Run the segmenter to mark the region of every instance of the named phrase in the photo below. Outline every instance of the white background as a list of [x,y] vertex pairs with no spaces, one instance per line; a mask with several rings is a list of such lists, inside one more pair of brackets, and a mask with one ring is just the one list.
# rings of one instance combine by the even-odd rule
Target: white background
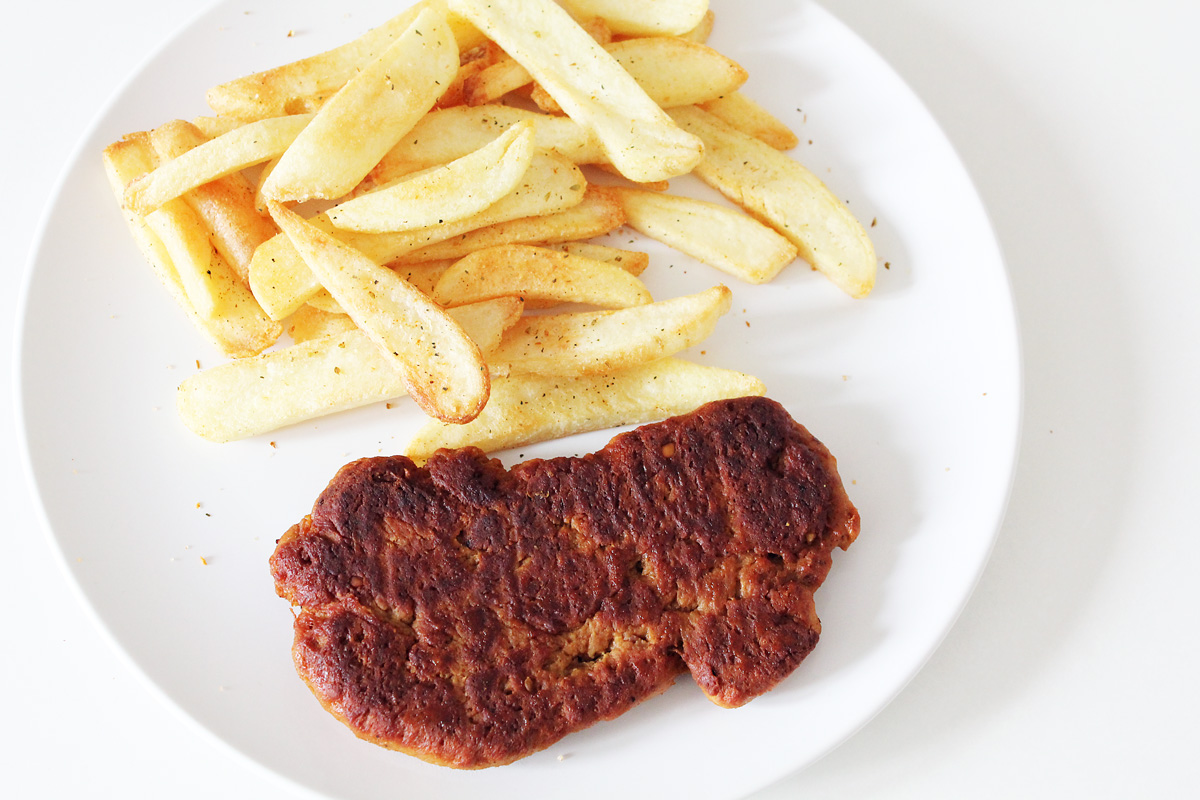
[[[1024,429],[1011,505],[990,564],[957,625],[917,678],[866,727],[826,758],[761,794],[766,798],[1171,797],[1199,794],[1200,630],[1200,426],[1197,422],[1200,262],[1195,248],[1200,180],[1200,5],[1179,0],[826,0],[825,5],[878,50],[926,102],[965,161],[991,214],[1011,275],[1022,335],[1026,386]],[[5,797],[305,797],[302,793],[230,752],[162,702],[93,626],[38,526],[11,422],[0,428],[6,522],[0,572],[5,624],[0,636],[0,792]],[[118,87],[162,41],[201,11],[201,5],[132,0],[95,3],[23,3],[6,11],[6,42],[0,53],[7,94],[0,128],[5,292],[0,293],[0,316],[10,333],[34,231],[74,145]],[[5,381],[12,382],[12,338],[1,351]],[[13,421],[11,387],[0,395],[0,416]]]

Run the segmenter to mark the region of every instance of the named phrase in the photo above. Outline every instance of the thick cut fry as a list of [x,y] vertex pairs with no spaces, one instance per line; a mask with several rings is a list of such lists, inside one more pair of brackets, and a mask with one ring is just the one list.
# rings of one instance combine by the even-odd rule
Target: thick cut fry
[[[405,280],[427,295],[432,295],[433,289],[443,273],[459,259],[455,258],[404,265],[390,264],[386,265],[392,269]],[[321,290],[307,301],[306,306],[311,306],[319,310],[335,314],[345,314],[337,302],[325,289]],[[289,319],[294,319],[297,314],[293,314]],[[305,309],[303,305],[296,313]]]
[[709,8],[709,0],[560,0],[561,4],[577,18],[599,17],[605,20],[614,33],[625,35],[681,35],[689,32],[702,23]]
[[235,117],[202,115],[192,119],[192,123],[209,139],[217,138],[247,124],[246,120]]
[[391,271],[309,223],[282,205],[271,203],[271,214],[316,276],[401,375],[409,394],[427,414],[448,422],[463,423],[477,416],[488,400],[489,374],[478,347],[456,322],[426,296]]
[[340,311],[340,307],[336,310],[325,310],[310,303],[303,306],[286,321],[286,332],[295,344],[301,344],[335,334],[341,334],[358,328],[348,316]]
[[612,372],[673,355],[708,338],[721,315],[729,310],[732,293],[725,286],[718,286],[701,293],[620,310],[528,316],[507,331],[500,346],[487,359],[494,375],[587,375]]
[[755,138],[733,128],[707,112],[695,107],[681,107],[670,112],[681,125],[704,140],[706,152],[703,162],[694,170],[697,176],[773,227],[796,245],[801,256],[847,293],[856,298],[867,296],[874,284],[877,267],[873,245],[862,226],[839,199],[817,178],[799,163]]
[[[229,442],[348,409],[404,396],[408,392],[401,376],[373,342],[350,322],[349,327],[285,348],[217,366],[191,376],[182,383],[177,392],[177,406],[184,424],[195,433],[214,442]],[[495,347],[505,329],[515,323],[521,314],[521,302],[507,299],[454,309],[450,314],[485,351]]]
[[474,108],[461,106],[437,110],[427,115],[384,156],[367,179],[376,186],[384,185],[411,173],[455,160],[484,146],[509,127],[524,121],[533,121],[535,128],[535,144],[541,149],[554,151],[575,164],[605,163],[607,159],[597,137],[572,120],[518,108],[493,104]]
[[569,254],[606,262],[619,266],[634,276],[640,276],[649,265],[650,257],[648,253],[639,251],[632,251],[588,242],[570,241],[555,245],[554,249],[558,249]]
[[[143,216],[122,209],[136,244],[168,292],[197,328],[211,340],[224,355],[235,358],[251,356],[264,350],[276,341],[282,332],[282,326],[266,317],[256,303],[226,304],[221,315],[208,317],[200,315],[192,304],[168,249]],[[102,156],[112,189],[119,203],[129,182],[154,168],[157,161],[147,133],[136,133],[107,147]]]
[[797,146],[799,142],[798,137],[780,120],[755,101],[741,92],[735,91],[723,97],[700,104],[702,108],[733,127],[758,139],[778,150],[789,150]]
[[468,19],[526,68],[570,117],[597,134],[610,160],[630,180],[647,182],[671,178],[689,172],[704,154],[699,139],[680,130],[616,61],[561,8],[549,0],[449,0],[451,8]]
[[[479,214],[454,223],[411,231],[383,234],[336,233],[337,237],[364,253],[376,263],[383,264],[434,243],[441,242],[474,230],[510,220],[562,211],[582,203],[587,187],[582,171],[563,158],[548,153],[538,153],[517,189]],[[287,237],[281,234],[258,247],[251,262],[250,283],[255,296],[272,319],[285,319],[322,287]],[[335,230],[325,214],[312,218],[312,223],[327,233]]]
[[[696,104],[713,100],[734,92],[746,82],[748,75],[740,65],[708,46],[678,37],[644,37],[611,43],[604,48],[635,80],[650,98],[662,108]],[[539,85],[531,97],[545,112],[556,113],[560,110],[552,97],[543,97],[544,90]]]
[[564,211],[546,215],[525,217],[484,227],[420,249],[389,262],[394,267],[411,264],[460,258],[478,250],[505,244],[552,244],[600,236],[619,228],[625,221],[625,215],[618,200],[604,188],[589,187],[582,202]]
[[[445,10],[445,0],[423,0],[410,8],[354,40],[336,48],[301,60],[233,80],[209,90],[207,96],[209,106],[218,114],[251,120],[297,113],[313,112],[409,28],[420,13],[427,9]],[[455,14],[447,14],[455,39],[464,51],[482,44],[484,39],[478,31]]]
[[[249,263],[257,247],[278,232],[272,220],[255,209],[254,190],[243,175],[235,173],[199,185],[180,196],[199,217],[209,232],[211,243],[243,282],[248,285]],[[151,142],[159,158],[165,160],[183,157],[208,141],[200,129],[187,122],[177,120],[165,124],[151,132]]]
[[640,280],[617,266],[544,248],[522,245],[505,245],[477,251],[458,261],[443,274],[433,292],[433,298],[443,306],[450,307],[502,296],[518,296],[541,305],[548,303],[581,303],[607,308],[624,308],[652,303],[652,297]]
[[312,119],[312,115],[296,115],[262,120],[239,127],[214,139],[199,144],[164,162],[157,169],[133,182],[125,192],[124,204],[136,213],[148,214],[166,202],[211,181],[230,175],[250,166],[270,160],[282,154]]
[[327,101],[283,155],[263,187],[265,196],[283,202],[302,201],[314,198],[334,199],[346,195],[370,172],[384,154],[428,112],[459,69],[459,50],[444,14],[428,8],[375,60],[368,64]]
[[693,28],[685,33],[679,34],[680,37],[703,44],[707,43],[713,29],[715,21],[715,15],[710,7],[705,13],[699,23]]
[[630,227],[700,261],[756,285],[769,281],[798,256],[796,246],[774,230],[741,212],[717,204],[685,197],[636,189],[612,187],[608,190],[620,199]]
[[475,421],[459,427],[431,421],[423,426],[409,443],[405,454],[422,464],[439,449],[472,446],[491,452],[596,430],[655,421],[691,411],[710,401],[750,395],[763,395],[765,388],[759,379],[734,371],[697,365],[681,359],[668,358],[611,374],[579,377],[527,376],[496,379],[489,404]]
[[446,165],[346,201],[327,212],[331,222],[338,228],[364,232],[382,232],[408,230],[454,222],[481,212],[514,189],[527,171],[535,152],[533,122],[525,121],[511,127],[487,145]]
[[[510,93],[518,90],[532,82],[532,78],[526,69],[506,54],[478,74],[468,78],[464,87],[464,100],[470,105],[479,105],[493,102]],[[612,31],[601,18],[577,20],[582,28],[596,41],[603,46],[607,46],[612,40]]]

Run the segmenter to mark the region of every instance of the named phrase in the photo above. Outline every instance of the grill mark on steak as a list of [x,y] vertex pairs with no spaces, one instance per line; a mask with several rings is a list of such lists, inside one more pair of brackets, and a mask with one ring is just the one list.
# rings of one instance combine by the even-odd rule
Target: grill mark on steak
[[293,653],[297,670],[323,705],[362,738],[442,764],[470,768],[508,763],[664,690],[687,671],[713,702],[731,707],[743,704],[786,678],[814,647],[821,631],[812,596],[829,571],[833,547],[847,548],[857,535],[860,523],[827,450],[774,401],[755,397],[711,403],[696,412],[622,434],[590,456],[528,461],[509,470],[474,448],[437,453],[423,469],[402,456],[363,459],[343,467],[318,499],[311,514],[281,537],[270,564],[278,593],[299,607]]

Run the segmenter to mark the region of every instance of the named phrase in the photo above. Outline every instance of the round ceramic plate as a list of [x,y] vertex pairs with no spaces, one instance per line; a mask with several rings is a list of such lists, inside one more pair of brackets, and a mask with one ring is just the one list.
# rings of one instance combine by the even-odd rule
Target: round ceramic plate
[[[137,73],[86,137],[48,212],[26,286],[19,359],[19,394],[26,448],[48,529],[102,626],[160,692],[228,745],[303,787],[337,798],[434,797],[565,796],[586,787],[614,787],[624,796],[739,797],[817,759],[871,717],[905,684],[944,637],[980,573],[1003,515],[1014,460],[1020,405],[1018,345],[1005,269],[980,201],[947,140],[911,91],[871,49],[818,5],[808,1],[712,2],[718,25],[709,43],[741,62],[751,74],[744,90],[795,129],[803,143],[792,153],[826,182],[867,225],[881,259],[877,287],[867,299],[853,301],[800,262],[765,286],[747,286],[630,232],[609,239],[652,253],[645,281],[658,299],[730,284],[735,302],[710,339],[684,357],[753,374],[832,450],[862,518],[861,538],[836,563],[817,600],[825,632],[814,654],[774,691],[739,710],[718,709],[685,677],[670,691],[512,766],[469,773],[440,768],[361,742],[324,712],[292,670],[292,611],[274,593],[266,562],[276,538],[301,517],[340,465],[359,456],[400,452],[422,419],[411,403],[368,407],[226,446],[206,443],[183,428],[174,411],[174,390],[183,377],[222,361],[173,305],[135,249],[103,174],[99,152],[124,133],[203,113],[208,86],[335,46],[396,13],[395,3],[301,1],[250,11],[241,2],[220,5],[191,24]],[[612,430],[522,448],[523,457],[581,453],[604,446]],[[674,181],[672,190],[710,199],[716,195],[689,177]]]

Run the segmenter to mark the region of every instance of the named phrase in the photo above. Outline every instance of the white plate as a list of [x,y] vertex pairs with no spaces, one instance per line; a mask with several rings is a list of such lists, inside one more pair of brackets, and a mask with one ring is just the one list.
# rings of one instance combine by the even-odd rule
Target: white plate
[[[396,12],[382,0],[340,4],[304,0],[249,13],[241,3],[221,5],[189,26],[134,77],[87,136],[49,211],[26,286],[18,376],[25,445],[49,530],[98,621],[163,695],[231,747],[305,787],[339,798],[430,797],[561,795],[603,786],[627,796],[735,797],[816,760],[876,713],[920,667],[952,624],[984,564],[1004,509],[1015,455],[1020,403],[1018,348],[1006,274],[980,201],[945,137],[914,95],[871,49],[812,1],[713,2],[719,24],[711,42],[750,69],[747,91],[795,128],[804,142],[795,152],[867,222],[885,267],[870,298],[854,302],[801,264],[763,288],[735,283],[734,308],[693,359],[751,372],[835,453],[863,521],[862,535],[848,553],[839,553],[827,585],[816,595],[825,633],[815,653],[780,688],[735,712],[711,706],[688,679],[613,722],[597,725],[511,767],[467,773],[442,769],[360,742],[322,710],[292,670],[290,608],[274,595],[266,563],[276,537],[302,516],[337,468],[352,457],[400,451],[420,418],[409,404],[364,409],[248,441],[216,447],[184,431],[174,412],[173,390],[183,377],[218,360],[156,283],[127,233],[102,172],[99,151],[126,132],[205,112],[204,89],[223,80],[337,45]],[[720,273],[641,241],[653,254],[647,281],[657,298],[693,292],[723,280]],[[606,431],[524,449],[525,456],[579,453],[604,445]],[[681,179],[675,188],[712,198],[706,187]]]

